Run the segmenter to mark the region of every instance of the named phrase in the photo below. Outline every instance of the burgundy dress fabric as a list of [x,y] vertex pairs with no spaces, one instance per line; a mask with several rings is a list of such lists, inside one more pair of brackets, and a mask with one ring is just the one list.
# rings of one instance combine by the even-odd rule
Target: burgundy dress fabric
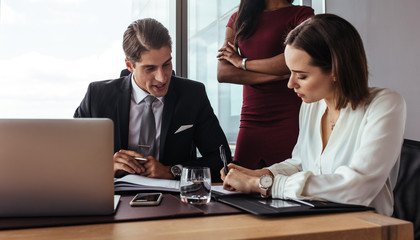
[[[287,88],[288,79],[269,83],[243,86],[243,103],[241,115],[241,121],[234,158],[238,161],[245,167],[255,169],[274,164],[282,161],[290,157],[294,146],[297,140],[299,129],[298,119],[301,100],[292,89]],[[284,41],[287,33],[308,18],[312,16],[314,12],[312,8],[303,6],[292,6],[272,11],[264,12],[258,17],[258,26],[256,32],[249,38],[239,41],[238,45],[242,56],[251,59],[261,59],[273,57],[284,52]],[[234,23],[236,16],[234,12],[229,21],[227,27],[234,29]]]

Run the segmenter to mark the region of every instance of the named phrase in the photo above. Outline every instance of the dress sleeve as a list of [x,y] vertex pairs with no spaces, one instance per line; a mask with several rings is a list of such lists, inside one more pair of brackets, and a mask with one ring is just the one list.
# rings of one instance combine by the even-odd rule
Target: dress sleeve
[[228,22],[226,27],[230,27],[230,28],[234,29],[234,25],[236,18],[237,12],[233,13],[235,14],[232,14]]
[[365,112],[366,117],[361,126],[362,130],[357,139],[347,139],[350,141],[360,141],[360,145],[355,151],[352,158],[347,161],[350,164],[344,164],[336,169],[333,173],[329,174],[314,175],[312,172],[299,172],[290,176],[278,175],[276,176],[273,187],[273,196],[284,198],[299,198],[303,199],[307,198],[324,199],[336,202],[365,205],[369,205],[383,188],[386,184],[392,169],[397,163],[401,150],[405,126],[406,114],[406,105],[404,100],[397,92],[390,90],[384,90],[385,92],[379,95],[370,103]]
[[313,9],[309,7],[304,7],[299,13],[296,17],[296,27],[304,21],[313,16],[314,16],[314,9]]

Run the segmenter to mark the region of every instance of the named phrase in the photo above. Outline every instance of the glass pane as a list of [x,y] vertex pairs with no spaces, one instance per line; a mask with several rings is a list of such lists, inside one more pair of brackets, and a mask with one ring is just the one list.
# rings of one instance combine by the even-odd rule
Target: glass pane
[[317,14],[325,13],[325,0],[312,0],[312,7],[314,10],[316,15]]
[[296,5],[300,5],[311,6],[314,10],[315,14],[318,14],[325,13],[325,0],[294,0],[293,4]]
[[122,43],[123,34],[128,25],[135,19],[152,16],[168,27],[175,43],[175,4],[173,0],[155,1],[106,1],[100,0],[78,1],[71,1],[47,0],[43,1],[21,0],[0,0],[0,118],[72,118],[74,112],[86,92],[88,84],[93,81],[117,78],[125,67]]
[[239,129],[239,119],[242,102],[242,86],[230,84],[219,84],[217,80],[217,60],[216,58],[218,49],[222,46],[225,37],[226,25],[231,14],[236,11],[240,1],[238,0],[219,0],[215,1],[197,0],[190,0],[188,3],[188,78],[202,82],[206,85],[206,89],[213,108],[218,118],[231,146],[234,147]]
[[176,34],[176,0],[152,0],[154,1],[146,0],[132,0],[132,19],[153,18],[157,20],[163,24],[167,28],[172,39],[172,57],[173,69],[176,69]]

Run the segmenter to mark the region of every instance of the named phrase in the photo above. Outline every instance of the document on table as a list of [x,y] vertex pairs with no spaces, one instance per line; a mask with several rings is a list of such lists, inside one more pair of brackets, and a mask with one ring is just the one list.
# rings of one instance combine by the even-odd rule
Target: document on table
[[175,192],[179,192],[179,181],[174,180],[160,179],[150,178],[138,175],[133,174],[129,174],[121,178],[114,178],[114,191],[134,191],[151,190],[158,191]]

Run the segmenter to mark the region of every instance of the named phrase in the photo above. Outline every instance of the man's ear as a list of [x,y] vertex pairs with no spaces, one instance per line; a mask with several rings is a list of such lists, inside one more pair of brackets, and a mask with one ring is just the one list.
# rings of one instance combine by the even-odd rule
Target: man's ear
[[125,58],[125,62],[127,69],[131,72],[133,72],[133,69],[134,67],[130,60],[127,59],[129,58]]

